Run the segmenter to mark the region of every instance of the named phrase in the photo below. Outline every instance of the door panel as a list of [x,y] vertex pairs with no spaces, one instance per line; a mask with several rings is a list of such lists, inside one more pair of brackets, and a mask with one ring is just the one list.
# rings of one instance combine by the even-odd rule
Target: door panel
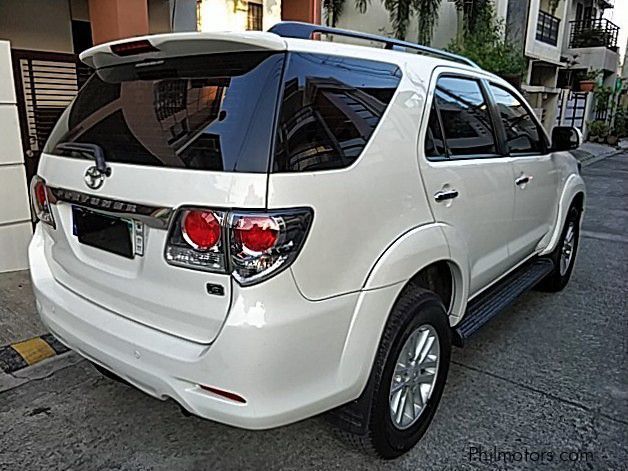
[[[513,174],[507,158],[464,160],[446,162],[430,163],[424,172],[424,178],[432,210],[436,221],[451,225],[466,242],[468,254],[470,277],[470,296],[478,291],[498,277],[511,267],[508,250],[508,244],[513,211],[513,201],[514,195]],[[452,199],[437,202],[434,195],[439,191],[457,190],[458,196]]]
[[427,124],[424,148],[425,159],[421,159],[422,174],[429,202],[436,221],[452,226],[467,246],[470,280],[470,295],[477,293],[513,266],[508,250],[514,206],[514,179],[510,159],[496,154],[499,150],[493,119],[489,112],[488,100],[478,81],[472,77],[451,76],[447,74],[438,78],[434,93],[434,101]]
[[514,176],[513,183],[515,190],[515,207],[511,229],[509,249],[511,259],[516,263],[522,260],[534,252],[539,242],[549,230],[556,209],[557,193],[557,172],[540,124],[523,99],[514,90],[510,90],[501,85],[490,84],[489,89],[499,115],[507,152],[511,155]]
[[513,157],[513,168],[515,180],[528,176],[529,182],[517,184],[513,181],[513,186],[515,190],[515,206],[510,246],[511,257],[518,261],[523,259],[534,252],[538,244],[550,229],[553,222],[557,205],[557,172],[551,154],[539,156]]

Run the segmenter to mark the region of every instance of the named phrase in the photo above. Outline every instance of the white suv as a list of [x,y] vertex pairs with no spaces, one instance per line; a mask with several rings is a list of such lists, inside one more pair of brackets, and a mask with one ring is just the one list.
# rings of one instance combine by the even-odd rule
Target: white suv
[[[585,191],[576,160],[566,151],[579,145],[579,134],[571,128],[555,128],[551,144],[528,104],[512,86],[459,56],[386,38],[304,24],[282,23],[266,33],[187,33],[150,36],[96,46],[80,56],[95,72],[52,131],[31,187],[34,210],[39,220],[29,251],[31,272],[41,318],[57,338],[100,367],[155,397],[175,399],[188,413],[247,429],[263,429],[287,424],[330,410],[333,422],[361,445],[384,458],[398,457],[418,441],[431,421],[445,385],[452,343],[459,344],[527,289],[539,284],[553,292],[565,287],[573,267]],[[383,42],[385,49],[309,39],[314,32]]]

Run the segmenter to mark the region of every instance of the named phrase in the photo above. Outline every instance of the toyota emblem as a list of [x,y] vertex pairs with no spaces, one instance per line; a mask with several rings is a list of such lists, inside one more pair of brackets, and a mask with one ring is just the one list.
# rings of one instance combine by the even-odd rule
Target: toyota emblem
[[104,184],[105,174],[95,166],[91,166],[86,170],[84,178],[85,184],[90,188],[94,190],[98,189]]

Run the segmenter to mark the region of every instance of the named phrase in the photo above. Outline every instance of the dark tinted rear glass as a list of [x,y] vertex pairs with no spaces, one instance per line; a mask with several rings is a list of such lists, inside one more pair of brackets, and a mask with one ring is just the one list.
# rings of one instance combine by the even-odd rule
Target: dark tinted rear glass
[[491,120],[487,102],[477,81],[472,79],[453,77],[440,77],[437,82],[435,93],[435,101],[439,111],[448,151],[452,157],[494,155],[496,151],[496,144]]
[[274,172],[291,172],[335,169],[349,166],[358,158],[384,113],[400,81],[401,73],[396,65],[367,60],[307,53],[290,53],[285,75],[282,101],[276,138],[273,168]]
[[91,143],[102,147],[107,161],[141,165],[176,167],[204,170],[249,172],[266,172],[268,168],[277,98],[285,54],[256,52],[206,55],[166,59],[111,67],[100,70],[86,83],[47,145],[46,151],[62,155],[69,154],[55,147],[62,142]]

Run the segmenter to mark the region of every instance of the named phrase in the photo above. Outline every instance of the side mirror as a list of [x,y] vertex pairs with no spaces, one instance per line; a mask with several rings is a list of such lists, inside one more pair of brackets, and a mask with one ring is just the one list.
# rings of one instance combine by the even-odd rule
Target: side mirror
[[582,141],[582,133],[578,128],[566,126],[557,126],[552,129],[552,151],[566,151],[576,149],[579,147]]

